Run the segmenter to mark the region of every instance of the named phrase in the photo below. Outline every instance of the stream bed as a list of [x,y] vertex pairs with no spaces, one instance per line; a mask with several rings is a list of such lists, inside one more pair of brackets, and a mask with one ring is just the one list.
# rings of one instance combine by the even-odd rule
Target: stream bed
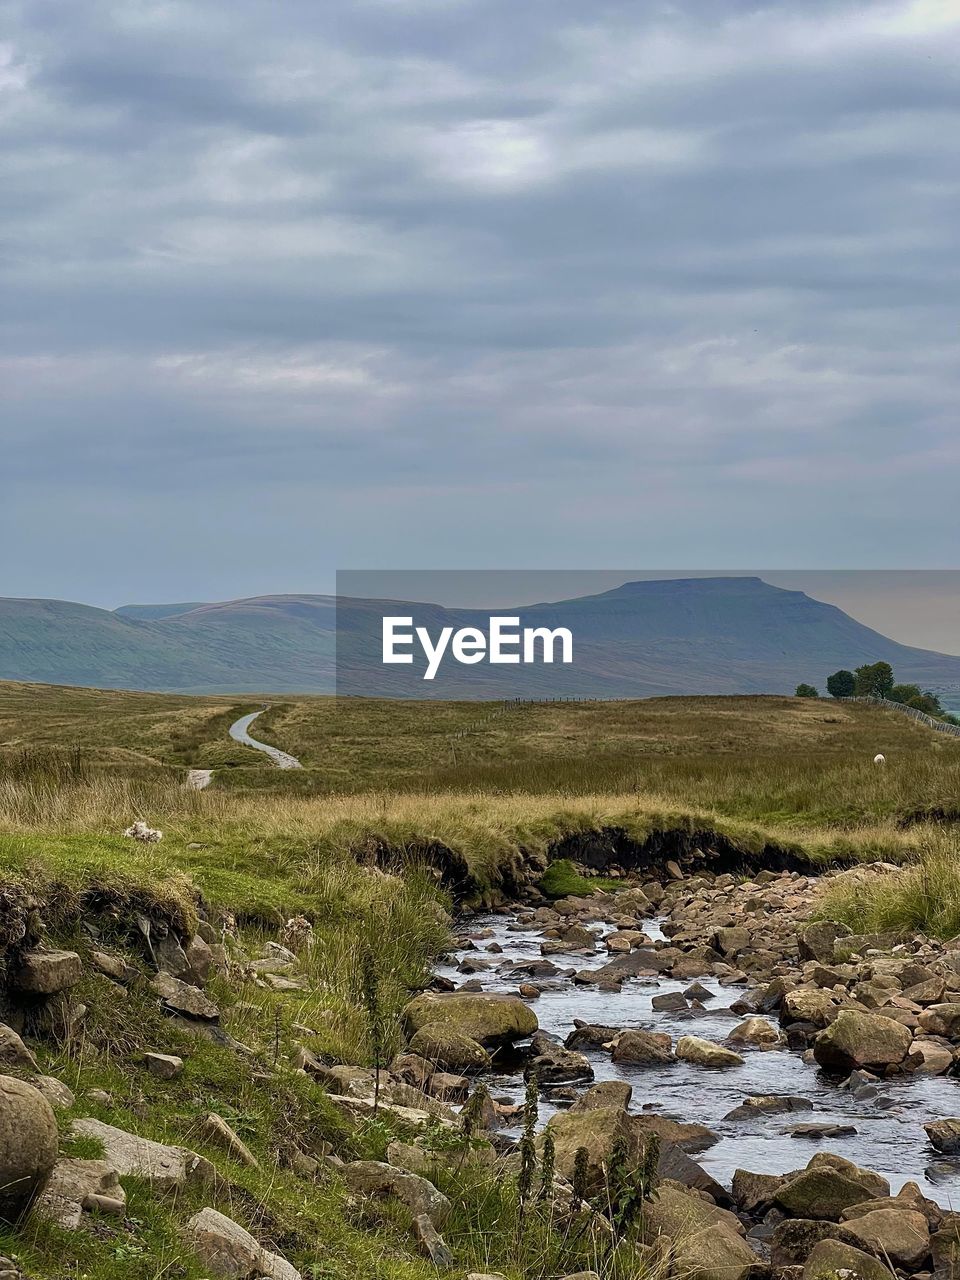
[[[737,1045],[745,1065],[719,1070],[682,1062],[656,1067],[612,1063],[610,1053],[578,1044],[595,1071],[595,1081],[623,1079],[633,1087],[632,1110],[654,1109],[673,1119],[704,1124],[720,1136],[717,1144],[693,1156],[712,1176],[728,1188],[736,1168],[777,1174],[804,1167],[816,1151],[829,1151],[884,1175],[894,1192],[911,1180],[946,1208],[960,1207],[960,1167],[947,1161],[930,1146],[921,1125],[926,1121],[960,1115],[960,1081],[952,1077],[913,1075],[879,1083],[875,1097],[861,1099],[787,1048],[765,1051]],[[531,980],[543,989],[540,997],[530,1002],[544,1031],[562,1040],[574,1029],[574,1018],[585,1022],[668,1033],[675,1040],[685,1034],[722,1042],[741,1019],[727,1008],[743,993],[743,986],[724,986],[715,978],[698,979],[715,996],[697,1016],[652,1010],[652,996],[686,989],[691,982],[661,977],[625,980],[619,994],[558,977]],[[493,930],[469,948],[454,952],[436,971],[461,986],[468,977],[479,979],[484,990],[514,993],[525,976],[510,973],[513,964],[541,958],[542,933],[536,928],[520,928],[511,916],[492,914],[470,918],[465,936]],[[772,1094],[798,1096],[812,1101],[814,1109],[731,1120],[722,1118],[750,1096]],[[561,970],[599,967],[610,958],[603,949],[591,954],[573,949],[549,957]],[[826,1138],[792,1137],[787,1130],[795,1124],[814,1122],[855,1126],[854,1134]],[[522,1102],[525,1084],[519,1073],[486,1077],[493,1096]],[[492,962],[489,970],[467,976],[456,967],[464,957]],[[641,927],[650,939],[662,938],[658,920],[646,920]],[[543,1096],[539,1115],[544,1123],[556,1108]],[[492,942],[502,947],[502,953],[486,953]]]

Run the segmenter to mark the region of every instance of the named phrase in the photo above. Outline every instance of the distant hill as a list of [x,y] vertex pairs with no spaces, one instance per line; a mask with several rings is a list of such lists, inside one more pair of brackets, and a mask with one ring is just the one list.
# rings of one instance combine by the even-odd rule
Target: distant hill
[[[960,658],[903,645],[861,624],[836,607],[748,576],[633,582],[597,595],[509,610],[528,626],[568,626],[576,637],[574,667],[462,667],[446,663],[438,680],[427,685],[418,666],[383,668],[378,661],[383,601],[340,600],[340,667],[353,693],[420,697],[551,696],[642,697],[666,694],[789,693],[802,680],[824,689],[826,675],[836,669],[884,659],[894,666],[898,679],[937,689],[960,684]],[[63,684],[185,692],[333,692],[336,602],[331,596],[279,595],[216,603],[126,606],[114,612],[61,601],[0,599],[0,678]],[[432,629],[485,624],[488,613],[415,602],[392,602],[386,611],[409,614]]]

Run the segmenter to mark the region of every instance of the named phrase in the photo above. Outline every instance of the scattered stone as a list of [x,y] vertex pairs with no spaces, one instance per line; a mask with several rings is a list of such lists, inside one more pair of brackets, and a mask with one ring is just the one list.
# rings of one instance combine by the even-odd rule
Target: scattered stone
[[64,1229],[73,1230],[79,1227],[83,1210],[94,1210],[122,1214],[126,1204],[126,1194],[119,1182],[117,1170],[106,1160],[61,1159],[56,1163],[44,1191],[35,1206],[35,1212],[47,1220]]
[[856,1126],[825,1121],[819,1123],[815,1122],[803,1123],[793,1126],[787,1131],[791,1137],[818,1140],[822,1139],[853,1135],[857,1133]]
[[102,974],[123,985],[129,985],[138,975],[138,971],[119,957],[105,952],[95,950],[90,953],[90,960],[93,966]]
[[454,1257],[452,1252],[443,1240],[430,1217],[426,1213],[415,1216],[413,1224],[413,1230],[422,1252],[438,1268],[451,1268],[454,1264]]
[[76,952],[57,950],[37,950],[21,954],[18,966],[8,976],[9,985],[18,991],[39,995],[51,995],[68,989],[76,984],[82,976],[83,968],[81,958]]
[[688,1008],[688,1002],[683,993],[676,991],[656,995],[652,997],[651,1006],[654,1011],[663,1012],[685,1012]]
[[923,1124],[923,1127],[931,1144],[937,1150],[946,1154],[955,1154],[960,1152],[960,1118],[947,1118]]
[[526,1067],[524,1074],[527,1079],[535,1075],[541,1083],[560,1083],[569,1081],[592,1080],[594,1076],[594,1069],[584,1055],[574,1050],[567,1049],[553,1040],[545,1033],[537,1031],[532,1040],[532,1051],[534,1055]]
[[259,1168],[259,1162],[246,1145],[226,1121],[214,1113],[210,1113],[202,1120],[200,1128],[204,1137],[231,1157],[241,1163],[253,1168]]
[[613,1047],[612,1058],[613,1062],[637,1065],[659,1065],[674,1062],[671,1037],[666,1034],[654,1033],[636,1029],[630,1029],[623,1032],[617,1037]]
[[629,1106],[633,1091],[631,1086],[624,1081],[612,1080],[600,1082],[589,1089],[570,1107],[570,1113],[580,1113],[605,1108],[614,1108],[625,1112]]
[[143,1062],[149,1072],[156,1077],[163,1080],[174,1080],[182,1074],[184,1067],[183,1059],[177,1056],[153,1052],[148,1052],[143,1055]]
[[166,1008],[189,1018],[214,1022],[219,1020],[220,1012],[217,1006],[197,988],[181,981],[164,972],[160,972],[151,980],[150,987],[161,999]]
[[783,1047],[786,1043],[786,1037],[764,1017],[752,1016],[740,1023],[733,1029],[728,1037],[730,1043],[747,1045],[763,1049],[773,1049]]
[[809,1099],[787,1095],[765,1095],[746,1098],[739,1106],[724,1116],[724,1120],[753,1118],[760,1114],[770,1114],[808,1110],[813,1110],[813,1104]]
[[46,1099],[54,1109],[68,1110],[75,1104],[75,1096],[72,1090],[62,1082],[54,1077],[41,1075],[30,1081],[33,1085]]
[[7,1069],[19,1069],[35,1072],[40,1069],[33,1053],[26,1046],[16,1031],[4,1024],[0,1024],[0,1067]]

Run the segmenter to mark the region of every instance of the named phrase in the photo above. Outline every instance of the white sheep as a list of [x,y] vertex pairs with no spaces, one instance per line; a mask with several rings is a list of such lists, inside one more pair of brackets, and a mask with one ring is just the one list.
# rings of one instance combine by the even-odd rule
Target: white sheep
[[873,762],[875,766],[884,766],[886,762],[884,754],[879,753],[874,756]]
[[163,833],[158,829],[150,828],[143,820],[138,820],[123,832],[124,836],[144,843],[157,843],[162,839]]

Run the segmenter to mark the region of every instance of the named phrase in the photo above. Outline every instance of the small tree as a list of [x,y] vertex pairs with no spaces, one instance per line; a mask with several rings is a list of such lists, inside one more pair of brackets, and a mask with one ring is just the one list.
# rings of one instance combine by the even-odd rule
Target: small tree
[[807,683],[801,683],[796,687],[795,696],[801,698],[819,698],[818,690],[813,686]]
[[856,687],[856,679],[852,671],[840,669],[827,678],[826,686],[829,694],[835,698],[842,698],[854,696]]
[[894,679],[893,670],[890,664],[884,661],[879,661],[875,663],[863,665],[857,668],[855,674],[855,692],[859,696],[887,698],[894,687]]

